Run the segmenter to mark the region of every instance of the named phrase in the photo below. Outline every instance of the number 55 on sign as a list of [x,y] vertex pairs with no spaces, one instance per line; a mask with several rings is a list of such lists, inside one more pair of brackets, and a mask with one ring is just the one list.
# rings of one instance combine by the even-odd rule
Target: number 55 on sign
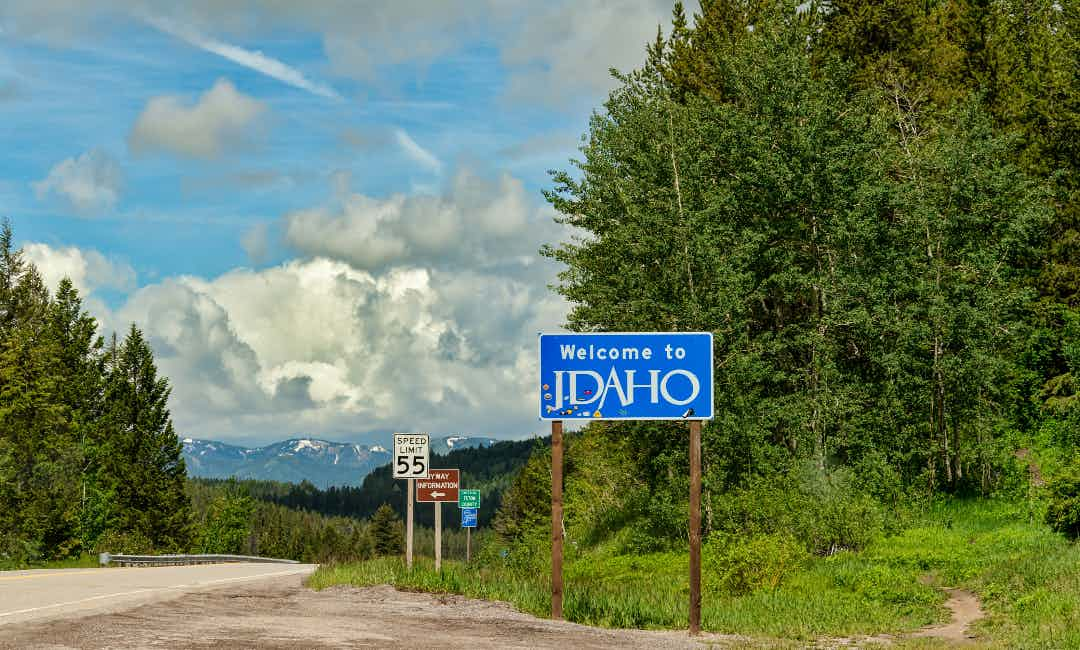
[[394,433],[394,448],[393,479],[422,479],[428,477],[430,448],[428,434],[414,434]]

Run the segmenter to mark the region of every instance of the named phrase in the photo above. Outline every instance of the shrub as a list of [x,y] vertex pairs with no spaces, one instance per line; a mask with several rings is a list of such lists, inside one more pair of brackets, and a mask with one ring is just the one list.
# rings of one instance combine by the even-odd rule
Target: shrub
[[809,465],[794,471],[754,480],[747,486],[725,494],[714,495],[711,502],[713,528],[723,533],[745,537],[779,534],[791,536],[803,543],[806,550],[817,555],[830,555],[842,550],[861,550],[884,533],[886,519],[884,508],[872,497],[856,489],[848,472],[839,470],[826,474]]
[[784,579],[799,569],[809,556],[802,545],[790,536],[782,534],[772,534],[724,544],[719,540],[712,541],[706,546],[703,578],[705,589],[713,593],[739,596],[761,589],[776,590]]
[[1046,523],[1054,530],[1063,534],[1070,539],[1080,539],[1080,466],[1074,464],[1048,482],[1047,487],[1050,496],[1047,506],[1045,517]]
[[108,531],[99,538],[94,551],[98,553],[107,552],[113,554],[151,554],[156,551],[151,540],[141,533],[134,531]]
[[402,552],[403,538],[403,523],[392,507],[384,503],[376,511],[371,520],[370,528],[376,554],[381,556],[398,555]]

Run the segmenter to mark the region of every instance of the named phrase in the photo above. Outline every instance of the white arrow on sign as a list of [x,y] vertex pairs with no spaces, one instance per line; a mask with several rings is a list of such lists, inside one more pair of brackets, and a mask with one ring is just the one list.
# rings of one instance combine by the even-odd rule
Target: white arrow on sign
[[431,493],[433,498],[437,498],[442,496],[446,496],[446,493],[436,491]]

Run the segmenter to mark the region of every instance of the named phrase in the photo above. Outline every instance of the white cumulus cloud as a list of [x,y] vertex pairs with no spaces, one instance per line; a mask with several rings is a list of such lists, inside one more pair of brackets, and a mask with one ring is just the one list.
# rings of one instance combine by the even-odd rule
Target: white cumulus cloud
[[58,198],[82,216],[97,216],[114,208],[120,197],[123,175],[119,164],[105,152],[99,149],[95,149],[72,158],[68,158],[55,165],[44,179],[33,184],[34,192],[40,200],[52,195]]
[[442,272],[413,267],[369,273],[339,261],[317,258],[290,262],[259,271],[236,270],[212,279],[184,277],[141,288],[119,312],[118,322],[134,321],[146,329],[159,365],[174,385],[172,410],[180,431],[187,435],[233,439],[273,439],[306,430],[363,442],[371,432],[393,430],[470,431],[520,435],[530,432],[535,422],[531,381],[535,374],[535,331],[557,326],[564,305],[540,284],[487,274]]
[[284,219],[285,240],[303,254],[344,260],[358,268],[372,270],[403,264],[439,267],[489,268],[534,259],[541,244],[558,242],[563,231],[553,222],[551,209],[534,207],[521,181],[506,174],[491,181],[464,169],[457,174],[443,195],[395,195],[385,198],[374,198],[358,194],[346,195],[336,207],[304,210],[288,214]]
[[129,147],[135,152],[164,151],[194,158],[215,158],[231,146],[243,144],[249,137],[256,120],[266,109],[263,103],[238,91],[232,83],[225,79],[219,79],[212,88],[202,94],[194,104],[186,105],[182,98],[175,96],[160,96],[151,98],[138,118],[129,136]]
[[86,250],[71,246],[52,246],[42,243],[26,243],[23,248],[26,259],[35,265],[49,289],[54,291],[63,277],[68,277],[81,294],[87,295],[99,288],[105,288],[126,291],[135,287],[136,273],[128,263],[106,257],[96,250]]

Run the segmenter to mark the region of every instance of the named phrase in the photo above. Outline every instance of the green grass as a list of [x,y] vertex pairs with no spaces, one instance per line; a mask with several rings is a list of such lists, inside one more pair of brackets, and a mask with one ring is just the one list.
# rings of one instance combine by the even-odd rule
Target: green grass
[[93,568],[99,566],[99,559],[97,555],[86,554],[76,558],[72,558],[60,560],[53,560],[15,565],[10,565],[0,564],[0,570],[50,569],[83,568]]
[[[1047,530],[1036,507],[997,500],[973,500],[938,503],[916,518],[910,529],[877,541],[860,553],[844,552],[825,558],[812,558],[774,589],[764,588],[741,595],[706,593],[703,599],[703,625],[706,630],[775,639],[808,640],[825,637],[896,634],[949,620],[940,586],[963,587],[978,593],[989,616],[972,627],[985,646],[1007,648],[1080,648],[1080,547]],[[687,556],[683,552],[621,557],[586,553],[568,558],[565,573],[564,615],[568,620],[598,626],[679,629],[686,626],[688,593]],[[337,584],[391,584],[401,589],[462,594],[471,597],[510,602],[520,610],[542,617],[550,613],[549,579],[543,570],[516,570],[495,560],[481,566],[447,562],[441,575],[424,559],[408,572],[399,559],[382,559],[364,563],[319,568],[308,583],[316,590]],[[902,640],[901,647],[942,647],[936,640]]]

